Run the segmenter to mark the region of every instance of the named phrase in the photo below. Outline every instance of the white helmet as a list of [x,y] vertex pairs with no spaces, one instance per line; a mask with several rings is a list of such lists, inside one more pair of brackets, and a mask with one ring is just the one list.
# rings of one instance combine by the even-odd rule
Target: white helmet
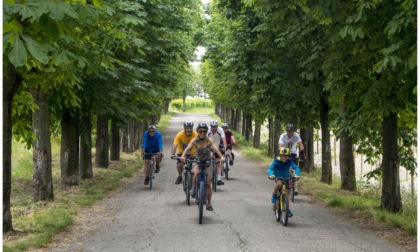
[[210,126],[214,127],[212,126],[218,126],[218,121],[216,120],[211,120],[210,122]]

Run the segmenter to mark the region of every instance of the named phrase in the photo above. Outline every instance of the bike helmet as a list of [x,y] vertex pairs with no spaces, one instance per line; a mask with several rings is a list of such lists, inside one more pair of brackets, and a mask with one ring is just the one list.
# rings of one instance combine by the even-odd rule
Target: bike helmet
[[214,126],[218,126],[218,121],[216,120],[211,120],[210,122],[210,126],[213,127]]
[[206,129],[204,130],[208,131],[208,127],[206,123],[199,123],[197,126],[196,131],[198,131],[200,129]]
[[185,121],[183,125],[185,126],[183,127],[193,127],[194,125],[192,121]]
[[295,125],[291,124],[287,124],[286,126],[286,130],[295,130],[295,128],[296,130]]
[[227,123],[223,123],[222,126],[222,128],[226,129],[224,128],[229,128],[228,124]]
[[284,155],[288,156],[290,152],[290,149],[285,147],[281,147],[279,151],[279,155]]
[[152,129],[156,130],[156,126],[154,125],[150,125],[149,124],[148,129]]

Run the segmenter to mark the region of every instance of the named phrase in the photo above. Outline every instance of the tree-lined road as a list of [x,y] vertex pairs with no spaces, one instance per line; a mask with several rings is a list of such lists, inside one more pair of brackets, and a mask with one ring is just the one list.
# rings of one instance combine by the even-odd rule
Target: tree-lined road
[[203,121],[208,123],[211,119],[208,115],[183,113],[173,115],[167,131],[163,133],[164,139],[164,158],[161,171],[156,177],[152,190],[143,185],[144,177],[142,171],[136,181],[119,194],[100,203],[104,210],[99,222],[91,231],[81,235],[74,234],[73,239],[50,247],[47,251],[194,251],[283,251],[290,250],[313,251],[382,251],[400,251],[395,247],[387,244],[383,239],[371,233],[364,231],[321,208],[315,207],[309,203],[310,197],[300,194],[291,205],[294,215],[289,221],[288,227],[284,227],[276,221],[269,201],[273,187],[273,182],[267,179],[266,167],[260,167],[257,163],[242,156],[240,152],[235,152],[235,163],[230,173],[229,180],[214,193],[212,203],[214,212],[205,211],[202,225],[198,225],[198,208],[194,203],[187,207],[181,185],[174,185],[176,178],[175,160],[170,160],[170,150],[175,134],[182,129],[182,123],[186,120],[191,120],[196,124]]

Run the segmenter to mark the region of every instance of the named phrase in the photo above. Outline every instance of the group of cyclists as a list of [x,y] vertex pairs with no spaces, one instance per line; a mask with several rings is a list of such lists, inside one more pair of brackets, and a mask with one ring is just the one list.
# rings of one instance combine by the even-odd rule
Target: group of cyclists
[[[224,185],[222,178],[223,173],[222,168],[224,161],[224,150],[228,153],[231,166],[234,162],[234,155],[232,151],[232,146],[237,144],[232,132],[230,131],[227,123],[223,123],[221,128],[217,120],[210,120],[210,127],[204,122],[199,123],[194,131],[193,121],[186,121],[183,123],[184,129],[177,133],[174,139],[171,151],[171,159],[177,159],[176,168],[178,177],[176,179],[175,184],[182,184],[182,173],[186,157],[195,157],[201,160],[215,158],[217,162],[216,170],[217,174],[217,185]],[[286,133],[282,134],[279,139],[279,150],[278,155],[268,168],[268,174],[270,179],[281,178],[289,181],[291,172],[299,180],[300,174],[300,170],[297,164],[297,146],[299,146],[299,155],[303,157],[304,146],[298,133],[295,132],[296,128],[293,124],[286,125]],[[148,185],[150,180],[149,175],[151,153],[160,153],[156,157],[156,173],[159,173],[161,163],[163,156],[162,134],[157,130],[155,125],[150,125],[143,136],[142,151],[142,158],[145,159],[145,177],[144,184]],[[211,185],[207,189],[207,202],[206,209],[213,212],[213,206],[211,205],[212,191]],[[271,202],[275,204],[275,197],[278,190],[282,185],[282,180],[277,180],[273,194],[270,198]],[[213,171],[213,167],[209,166],[204,171],[207,175],[207,183],[210,185]],[[194,162],[193,167],[193,186],[196,182],[198,172],[199,174],[198,164]],[[194,186],[190,191],[191,197],[195,196]],[[297,185],[295,183],[295,190],[294,194],[298,196]],[[294,216],[290,210],[288,213],[289,217]]]

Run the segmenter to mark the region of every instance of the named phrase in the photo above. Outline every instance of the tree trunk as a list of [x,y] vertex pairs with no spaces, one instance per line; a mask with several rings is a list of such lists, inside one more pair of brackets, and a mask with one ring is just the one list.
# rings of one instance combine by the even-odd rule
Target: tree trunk
[[78,154],[79,152],[78,145],[79,147],[78,138],[77,124],[75,118],[70,111],[65,111],[62,117],[61,124],[62,128],[61,145],[60,164],[61,168],[61,172],[62,186],[65,187],[71,186],[75,186],[79,184],[79,158]]
[[51,145],[50,134],[50,127],[48,105],[49,97],[49,93],[44,93],[44,92],[39,85],[36,89],[34,88],[30,90],[34,98],[35,102],[39,109],[34,111],[32,114],[32,128],[36,139],[33,143],[33,160],[34,164],[33,177],[33,198],[34,202],[54,199],[53,189],[52,170]]
[[313,141],[314,137],[313,133],[313,129],[300,129],[300,134],[302,141],[304,145],[304,153],[305,159],[300,161],[298,165],[302,171],[310,173],[311,172],[313,172],[314,168],[314,150]]
[[141,123],[137,121],[135,123],[135,141],[134,148],[135,150],[139,150],[141,146],[140,136],[141,132]]
[[116,120],[111,120],[111,155],[110,159],[113,160],[120,160],[120,136],[119,129],[115,121]]
[[320,98],[320,114],[322,141],[322,176],[321,181],[328,184],[332,184],[332,174],[331,153],[329,123],[329,119],[328,115],[329,109],[327,102],[325,93],[321,93]]
[[132,119],[130,119],[127,124],[128,138],[128,152],[130,153],[134,152],[135,138],[135,121]]
[[261,135],[261,124],[259,122],[255,122],[255,127],[254,136],[253,147],[258,149],[260,147]]
[[108,116],[104,115],[98,115],[97,122],[97,130],[96,151],[96,164],[98,167],[107,168],[109,165],[109,154],[108,147],[109,143],[108,136]]
[[3,165],[3,233],[13,231],[12,215],[10,209],[11,182],[12,176],[11,172],[12,166],[11,162],[12,158],[12,104],[13,98],[22,82],[21,77],[17,73],[14,67],[10,63],[8,64],[3,61],[3,118]]
[[245,137],[247,141],[251,141],[252,139],[252,125],[253,119],[252,114],[247,114],[246,117],[245,133]]
[[80,148],[79,175],[81,179],[88,179],[93,178],[92,159],[92,123],[90,114],[82,115],[82,128],[80,136]]
[[279,140],[282,133],[281,120],[279,118],[275,118],[274,123],[274,144],[275,148],[274,149],[274,157],[277,157],[278,153],[278,150]]
[[122,135],[121,139],[122,137],[121,144],[122,152],[128,152],[128,131],[125,127],[125,129],[123,129],[121,135],[122,133]]
[[390,212],[399,212],[402,208],[402,204],[400,190],[399,167],[398,147],[397,143],[398,139],[398,113],[392,113],[384,117],[382,124],[382,145],[383,147],[382,162],[381,166],[382,170],[382,186],[381,207],[385,209]]
[[268,141],[268,151],[267,155],[271,156],[274,155],[276,147],[275,145],[274,134],[274,122],[273,118],[268,118],[268,128],[269,132]]
[[183,96],[182,102],[183,100],[183,104],[182,108],[183,112],[186,112],[186,96]]
[[240,132],[241,126],[241,112],[238,108],[236,111],[235,118],[235,131]]
[[353,153],[353,143],[351,135],[350,136],[340,138],[340,144],[339,142],[340,147],[339,160],[341,180],[341,189],[349,191],[357,191],[356,179],[355,172],[355,163]]

